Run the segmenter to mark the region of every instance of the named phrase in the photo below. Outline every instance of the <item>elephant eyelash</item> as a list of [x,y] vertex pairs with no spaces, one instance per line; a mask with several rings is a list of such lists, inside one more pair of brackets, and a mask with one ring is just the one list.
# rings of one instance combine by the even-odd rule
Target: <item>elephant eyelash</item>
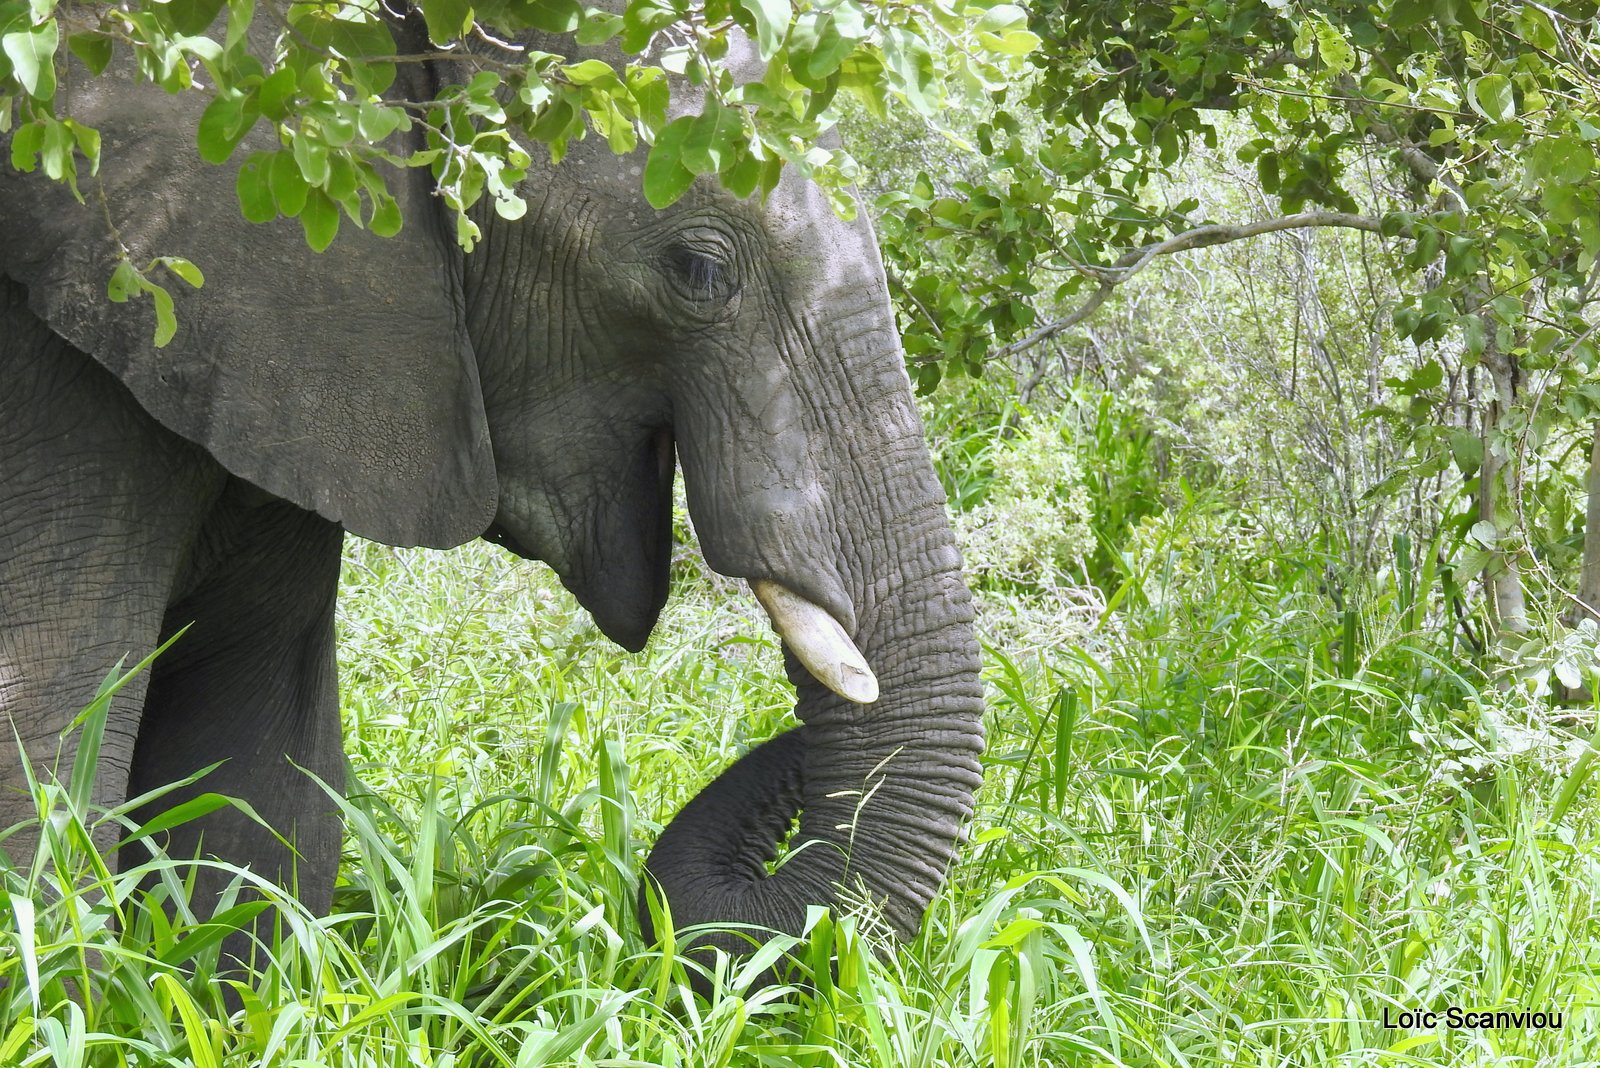
[[686,276],[692,290],[705,292],[709,294],[715,290],[721,273],[721,264],[707,257],[691,255],[686,266]]
[[692,248],[679,247],[670,254],[671,266],[693,297],[698,300],[709,301],[729,294],[731,273],[725,263],[713,256]]

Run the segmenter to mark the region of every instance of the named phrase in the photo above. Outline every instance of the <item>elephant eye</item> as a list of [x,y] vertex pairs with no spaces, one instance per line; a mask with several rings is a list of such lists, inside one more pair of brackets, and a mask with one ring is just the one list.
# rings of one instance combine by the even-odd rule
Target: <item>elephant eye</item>
[[736,289],[732,267],[725,258],[707,249],[685,245],[675,245],[666,253],[666,266],[676,286],[687,296],[697,303],[705,305],[726,303]]

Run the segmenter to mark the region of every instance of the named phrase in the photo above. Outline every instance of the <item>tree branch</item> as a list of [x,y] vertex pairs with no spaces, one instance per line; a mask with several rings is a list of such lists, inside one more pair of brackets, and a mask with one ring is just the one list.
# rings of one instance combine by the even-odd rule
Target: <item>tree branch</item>
[[918,298],[893,269],[889,263],[885,262],[884,266],[886,279],[890,285],[904,295],[919,310],[931,329],[935,337],[942,340],[943,336],[940,325],[923,302]]
[[1341,227],[1375,233],[1381,232],[1381,221],[1374,217],[1341,212],[1322,211],[1301,213],[1239,225],[1209,224],[1185,231],[1163,241],[1141,247],[1125,254],[1109,267],[1079,265],[1077,270],[1100,281],[1099,287],[1077,310],[1062,318],[1054,320],[1033,333],[996,351],[992,356],[1006,358],[1050,339],[1077,325],[1100,307],[1115,288],[1135,276],[1158,257],[1184,251],[1242,240],[1277,231],[1323,227]]
[[1400,159],[1412,176],[1424,186],[1436,181],[1453,196],[1462,210],[1467,211],[1467,204],[1463,192],[1444,170],[1440,160],[1435,158],[1389,123],[1378,117],[1378,107],[1394,107],[1360,95],[1353,79],[1347,74],[1340,77],[1337,84],[1353,95],[1343,98],[1352,104],[1351,112],[1358,112],[1367,119],[1367,134],[1380,143],[1395,148]]

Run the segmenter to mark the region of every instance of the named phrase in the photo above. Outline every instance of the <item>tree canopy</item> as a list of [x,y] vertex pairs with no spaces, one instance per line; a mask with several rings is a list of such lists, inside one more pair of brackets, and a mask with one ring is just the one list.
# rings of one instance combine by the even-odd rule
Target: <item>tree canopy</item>
[[[1287,4],[1218,2],[1165,6],[1120,2],[1038,3],[1029,23],[1044,43],[1032,59],[1036,77],[1009,89],[972,133],[987,164],[983,177],[942,191],[928,183],[904,193],[908,236],[925,225],[931,245],[907,251],[906,262],[960,268],[977,247],[1002,270],[961,270],[965,301],[919,292],[942,336],[937,345],[924,328],[917,348],[976,364],[986,354],[1054,327],[1056,307],[1134,274],[1155,256],[1250,234],[1203,228],[1221,221],[1194,217],[1195,202],[1161,203],[1150,193],[1198,141],[1215,148],[1224,124],[1249,134],[1236,156],[1255,168],[1261,190],[1302,225],[1347,225],[1415,240],[1408,267],[1427,277],[1396,321],[1405,336],[1436,340],[1460,321],[1468,296],[1487,285],[1499,323],[1533,325],[1514,304],[1541,303],[1546,292],[1581,290],[1600,250],[1595,142],[1600,136],[1594,4],[1537,5],[1458,0]],[[1567,305],[1540,308],[1541,325],[1582,332]],[[1365,194],[1374,167],[1385,175],[1381,198]],[[1065,279],[1050,291],[1040,285],[1040,270],[1059,272]],[[1480,352],[1492,335],[1469,326],[1471,347]],[[1555,334],[1541,334],[1534,345],[1558,344]]]
[[[1464,568],[1489,576],[1498,623],[1513,634],[1527,627],[1518,570],[1532,565],[1520,457],[1557,431],[1596,423],[1600,413],[1593,307],[1600,229],[1600,34],[1594,3],[1511,4],[1488,0],[1380,0],[1370,3],[1263,0],[1146,5],[1118,0],[1042,1],[1031,7],[1030,28],[1041,38],[1032,77],[1007,88],[966,131],[978,159],[957,177],[924,175],[883,197],[886,255],[900,292],[909,352],[925,389],[951,371],[979,374],[988,362],[1042,360],[1052,341],[1083,323],[1121,286],[1165,255],[1282,230],[1330,226],[1368,233],[1397,249],[1390,269],[1400,298],[1389,309],[1393,334],[1418,354],[1410,372],[1388,383],[1396,402],[1386,409],[1409,423],[1412,459],[1391,473],[1390,490],[1454,466],[1479,503],[1460,517],[1476,548]],[[1208,218],[1196,197],[1172,198],[1172,178],[1198,149],[1253,169],[1258,210],[1242,218]],[[1464,375],[1483,384],[1464,405],[1456,388]],[[1528,403],[1528,376],[1539,374],[1541,402]],[[1600,569],[1579,602],[1600,598]]]
[[[418,6],[431,47],[462,59],[463,80],[443,87],[434,100],[397,100],[388,95],[399,63],[417,61],[397,44],[394,16],[372,1],[296,3],[248,0],[144,0],[118,5],[40,0],[0,1],[0,134],[10,133],[10,165],[79,186],[100,166],[100,135],[58,106],[59,73],[69,54],[95,75],[104,72],[119,54],[142,77],[173,93],[196,92],[210,96],[195,135],[206,161],[224,164],[249,132],[264,123],[277,134],[277,150],[252,152],[238,168],[241,211],[252,221],[297,216],[313,249],[326,248],[344,220],[388,234],[403,224],[384,175],[392,167],[431,167],[442,201],[455,212],[458,240],[470,248],[478,231],[467,210],[487,195],[500,215],[515,219],[526,209],[515,185],[529,166],[529,145],[541,142],[557,160],[574,137],[602,136],[619,154],[649,144],[643,191],[658,208],[678,199],[697,175],[714,175],[739,196],[771,188],[786,164],[821,182],[841,210],[851,210],[842,189],[855,173],[852,160],[817,143],[833,121],[830,105],[841,92],[881,114],[893,105],[932,117],[953,101],[998,88],[1036,42],[1021,7],[992,0],[943,0],[914,4],[791,4],[789,0],[633,0],[606,10],[571,0],[427,0]],[[194,285],[203,277],[194,265],[165,256],[142,266],[125,261],[110,289],[114,300],[145,291],[164,302],[153,268],[163,265]],[[739,29],[753,40],[767,68],[760,80],[740,81],[727,61],[730,35]],[[520,43],[530,31],[585,46],[613,44],[623,63],[543,51]],[[704,89],[699,113],[668,119],[671,72]],[[389,137],[418,125],[426,134],[425,150],[398,152]]]

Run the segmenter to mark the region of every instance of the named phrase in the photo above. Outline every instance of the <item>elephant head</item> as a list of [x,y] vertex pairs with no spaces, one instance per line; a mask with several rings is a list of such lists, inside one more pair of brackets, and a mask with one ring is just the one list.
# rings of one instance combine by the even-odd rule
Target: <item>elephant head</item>
[[[816,188],[788,174],[767,198],[738,199],[703,178],[670,210],[653,211],[640,194],[641,153],[619,159],[591,138],[558,166],[535,169],[522,185],[529,211],[516,222],[481,213],[482,243],[468,256],[454,248],[425,174],[410,170],[398,180],[406,226],[394,240],[347,230],[324,255],[310,255],[294,222],[249,225],[238,217],[231,171],[202,165],[179,131],[194,129],[194,105],[159,94],[90,82],[63,102],[106,134],[101,203],[81,208],[55,186],[0,177],[0,233],[29,236],[0,246],[0,271],[28,286],[30,307],[56,332],[118,376],[149,414],[255,486],[364,536],[391,543],[450,546],[481,534],[551,565],[609,636],[632,651],[643,647],[667,595],[673,472],[681,464],[692,516],[712,569],[750,582],[782,635],[802,727],[749,753],[689,804],[664,833],[648,865],[679,925],[731,922],[796,932],[808,906],[859,894],[878,900],[895,931],[909,936],[942,881],[979,778],[981,694],[969,596],[907,378],[874,238],[866,222],[839,220]],[[203,291],[178,294],[179,335],[167,349],[154,348],[146,311],[105,302],[104,281],[122,248],[134,255],[183,254],[207,272]],[[765,864],[797,814],[796,854],[770,875]],[[395,93],[418,100],[430,72],[404,66]],[[269,133],[256,131],[240,152],[278,147]]]
[[[873,234],[865,221],[840,221],[814,185],[788,174],[767,198],[740,200],[706,181],[665,212],[645,205],[636,175],[641,158],[619,160],[591,140],[541,179],[525,219],[483,218],[484,248],[466,259],[468,329],[476,343],[501,497],[491,539],[550,563],[610,637],[632,650],[643,646],[666,597],[674,450],[681,464],[691,513],[709,566],[723,575],[749,580],[783,638],[804,728],[749,755],[688,806],[663,836],[649,863],[679,925],[727,921],[798,931],[808,904],[833,901],[843,885],[881,900],[896,931],[909,935],[941,881],[978,779],[981,700],[968,594],[910,390]],[[765,863],[799,813],[798,854],[769,876]]]

